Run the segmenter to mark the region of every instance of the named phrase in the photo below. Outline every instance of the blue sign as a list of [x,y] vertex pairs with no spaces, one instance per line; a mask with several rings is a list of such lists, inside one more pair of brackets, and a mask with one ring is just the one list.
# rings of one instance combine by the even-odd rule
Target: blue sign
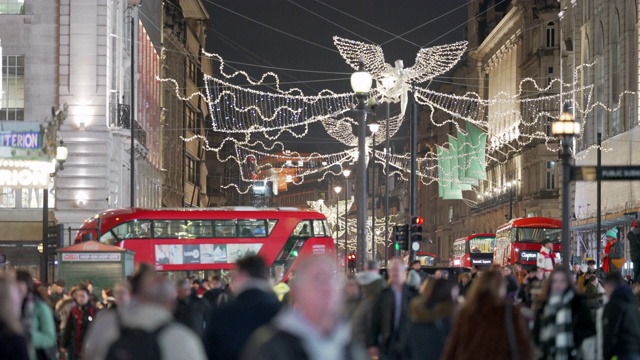
[[14,132],[2,132],[0,135],[0,147],[7,147],[29,149],[40,149],[40,132],[22,132],[18,133]]

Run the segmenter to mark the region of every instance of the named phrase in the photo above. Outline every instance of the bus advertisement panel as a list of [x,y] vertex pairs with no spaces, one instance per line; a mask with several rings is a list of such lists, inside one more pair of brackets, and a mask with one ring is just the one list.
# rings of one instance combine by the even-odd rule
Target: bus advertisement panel
[[553,243],[553,250],[557,258],[556,263],[561,262],[560,254],[561,252],[561,234],[562,222],[556,219],[540,217],[514,219],[498,228],[496,232],[496,243],[493,260],[494,264],[501,265],[513,264],[519,262],[526,267],[530,267],[536,265],[537,255],[541,248],[542,241],[549,238]]
[[489,267],[493,262],[493,254],[496,238],[495,234],[473,234],[466,237],[455,240],[453,246],[453,254],[451,262],[451,266],[456,267],[471,268],[472,264],[479,267]]
[[335,255],[335,245],[324,215],[311,210],[289,209],[226,208],[206,209],[161,209],[153,210],[133,208],[106,211],[86,220],[76,238],[76,243],[89,239],[96,239],[102,243],[118,246],[133,251],[135,265],[144,262],[154,264],[157,271],[196,271],[232,269],[237,260],[246,256],[260,254],[271,268],[273,278],[277,281],[287,278],[298,257],[309,254]]

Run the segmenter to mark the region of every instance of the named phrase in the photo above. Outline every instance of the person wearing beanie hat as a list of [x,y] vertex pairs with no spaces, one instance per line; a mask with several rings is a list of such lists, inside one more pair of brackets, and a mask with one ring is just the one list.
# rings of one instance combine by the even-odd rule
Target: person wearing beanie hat
[[603,256],[603,269],[605,273],[620,272],[623,266],[626,261],[624,258],[624,251],[622,242],[619,241],[618,236],[618,232],[616,228],[606,231],[606,238],[607,242]]
[[544,277],[546,278],[550,275],[554,268],[555,264],[553,250],[553,245],[552,241],[548,238],[547,238],[542,241],[542,246],[540,251],[537,256],[537,264],[538,269],[544,270]]
[[630,258],[633,265],[633,280],[637,283],[640,277],[640,222],[636,219],[631,221],[629,233],[627,235],[627,239],[629,244]]

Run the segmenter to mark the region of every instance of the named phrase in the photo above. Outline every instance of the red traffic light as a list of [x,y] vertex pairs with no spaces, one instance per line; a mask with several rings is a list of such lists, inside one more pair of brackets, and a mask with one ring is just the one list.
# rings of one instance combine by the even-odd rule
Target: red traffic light
[[416,216],[412,218],[412,224],[422,225],[424,221],[423,217],[420,216]]

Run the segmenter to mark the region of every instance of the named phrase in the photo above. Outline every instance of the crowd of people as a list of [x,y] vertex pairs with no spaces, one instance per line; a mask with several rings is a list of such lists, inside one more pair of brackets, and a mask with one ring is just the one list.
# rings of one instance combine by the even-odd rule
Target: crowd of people
[[29,272],[17,271],[14,276],[0,276],[0,359],[94,359],[98,360],[127,359],[265,359],[344,359],[522,359],[640,359],[640,311],[637,291],[616,270],[600,275],[593,261],[569,271],[557,268],[546,271],[544,263],[527,271],[520,265],[472,270],[455,278],[445,271],[439,270],[432,276],[425,276],[417,262],[408,266],[400,259],[393,259],[386,270],[387,280],[383,277],[376,262],[368,261],[364,271],[346,276],[339,271],[334,258],[315,256],[301,258],[287,283],[271,284],[267,266],[260,256],[251,256],[238,260],[228,285],[219,275],[206,279],[188,278],[172,281],[148,265],[140,266],[132,277],[101,290],[97,297],[90,281],[85,281],[67,290],[63,280],[49,286],[34,281]]

